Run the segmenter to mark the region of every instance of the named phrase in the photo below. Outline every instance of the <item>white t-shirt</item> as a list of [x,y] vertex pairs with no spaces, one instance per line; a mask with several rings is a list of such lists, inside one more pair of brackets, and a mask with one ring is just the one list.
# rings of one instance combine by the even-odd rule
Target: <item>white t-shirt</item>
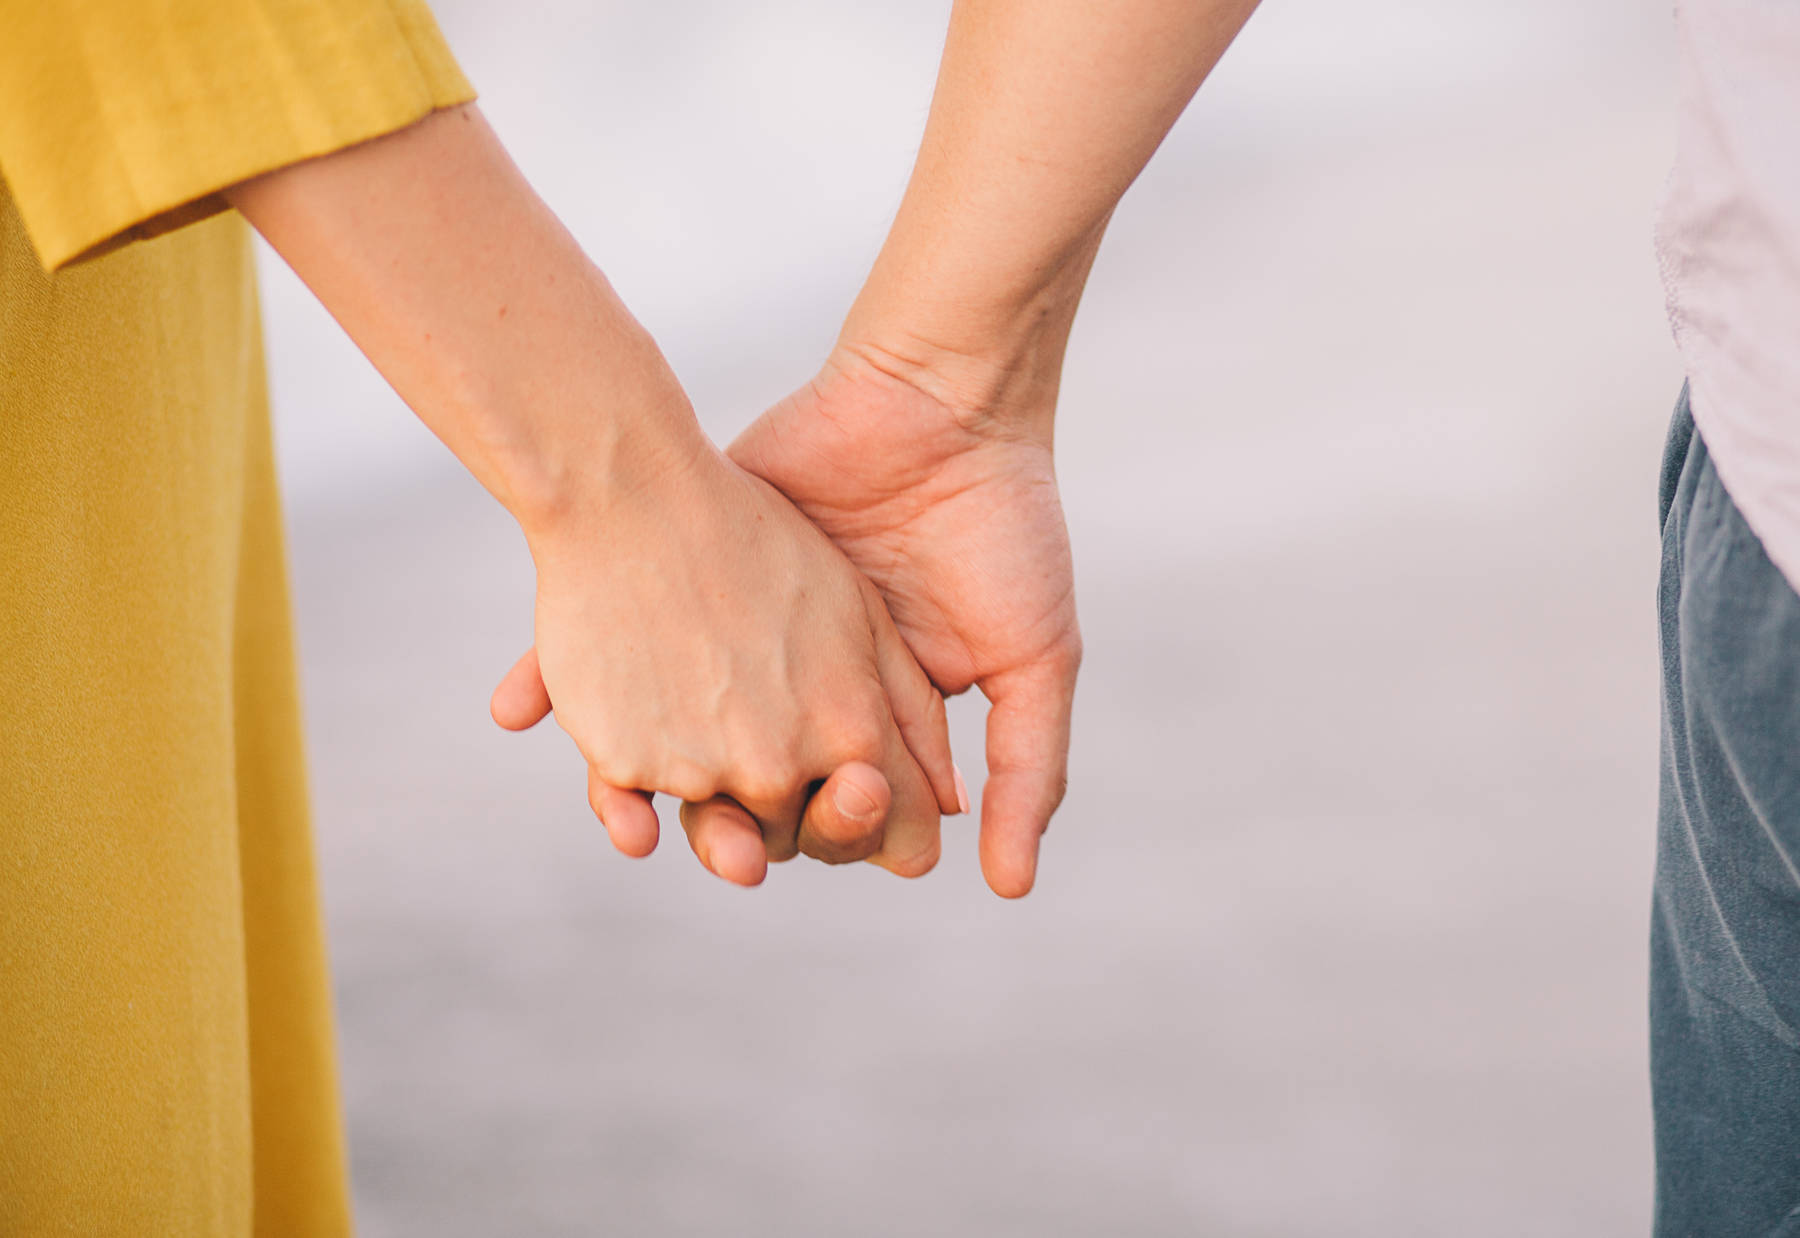
[[1673,331],[1688,375],[1693,414],[1721,480],[1776,566],[1800,590],[1800,0],[1676,0],[1681,60],[1677,156],[1657,225],[1657,248]]

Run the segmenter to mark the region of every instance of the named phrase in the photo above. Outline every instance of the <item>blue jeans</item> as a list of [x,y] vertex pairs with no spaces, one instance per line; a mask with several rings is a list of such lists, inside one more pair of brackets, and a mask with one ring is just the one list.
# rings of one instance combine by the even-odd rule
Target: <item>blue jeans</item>
[[1663,700],[1661,779],[1651,963],[1651,1056],[1657,1165],[1656,1238],[1762,1235],[1800,1238],[1800,914],[1800,598],[1770,560],[1721,484],[1691,417],[1685,390],[1671,428],[1662,474],[1662,559],[1659,598]]

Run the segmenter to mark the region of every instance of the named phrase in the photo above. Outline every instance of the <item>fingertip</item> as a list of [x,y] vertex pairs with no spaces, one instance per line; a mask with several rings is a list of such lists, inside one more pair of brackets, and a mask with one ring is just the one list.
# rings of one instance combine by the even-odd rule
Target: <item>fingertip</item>
[[1002,898],[1023,898],[1035,884],[1042,835],[1063,800],[1067,787],[1070,714],[1080,647],[1073,642],[1058,655],[982,683],[992,703],[987,726],[988,776],[982,790],[980,845],[982,869],[990,887]]
[[589,802],[616,850],[631,858],[645,858],[655,851],[660,836],[660,826],[651,798],[641,792],[617,787],[605,782],[590,770],[589,781]]
[[803,818],[801,834],[802,851],[826,862],[847,862],[866,858],[881,849],[893,797],[889,782],[878,768],[863,762],[850,762],[833,772],[809,802]]
[[490,716],[495,723],[503,729],[514,732],[522,731],[528,729],[534,724],[534,720],[528,719],[508,691],[507,686],[503,683],[493,694],[490,700]]
[[659,827],[653,823],[647,826],[635,823],[627,826],[608,826],[608,835],[615,849],[629,858],[642,859],[652,855],[659,842]]
[[831,803],[834,814],[853,826],[862,827],[885,818],[892,804],[892,790],[884,774],[875,765],[854,760],[837,769],[821,788]]
[[1047,829],[1050,812],[1047,801],[1035,779],[1000,775],[990,777],[985,790],[979,841],[980,866],[989,887],[1002,898],[1019,899],[1030,893],[1035,884],[1042,838]]
[[955,762],[949,762],[944,768],[948,770],[948,778],[939,769],[926,770],[926,777],[940,814],[944,816],[954,816],[966,814],[969,810],[967,787]]
[[536,651],[534,646],[526,652],[505,675],[490,697],[490,715],[499,727],[515,732],[529,729],[551,712],[552,704],[543,681]]
[[1021,899],[1030,893],[1035,885],[1036,865],[1035,848],[1031,855],[992,856],[984,849],[981,862],[983,874],[991,890],[1001,898],[1011,900]]
[[711,871],[730,883],[746,887],[756,887],[766,879],[768,868],[766,852],[759,838],[735,830],[724,833],[712,842],[706,862]]
[[724,798],[682,805],[681,818],[692,848],[702,865],[715,875],[733,884],[748,887],[758,886],[766,879],[769,861],[766,846],[756,823],[740,805]]

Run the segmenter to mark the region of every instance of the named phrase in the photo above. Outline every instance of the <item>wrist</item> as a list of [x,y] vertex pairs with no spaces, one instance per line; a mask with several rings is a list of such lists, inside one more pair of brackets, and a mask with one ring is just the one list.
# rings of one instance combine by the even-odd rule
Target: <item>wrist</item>
[[414,409],[510,514],[534,545],[572,524],[592,528],[623,496],[641,492],[712,449],[680,384],[652,337],[619,301],[604,276],[576,251],[553,263],[536,264],[506,293],[466,294],[453,318],[434,314],[417,332],[419,381],[406,385]]
[[990,428],[1049,437],[1068,340],[1099,240],[1099,233],[1050,264],[1025,273],[989,270],[942,251],[925,260],[911,255],[912,247],[890,241],[848,315],[837,342],[838,351],[915,386]]
[[496,444],[490,454],[500,484],[490,487],[518,524],[534,551],[573,532],[584,540],[620,523],[624,513],[693,471],[715,452],[672,374],[667,381],[631,392],[611,382],[585,399],[563,406],[565,415],[554,420],[532,422],[525,433]]
[[965,429],[983,434],[1051,439],[1068,331],[1064,324],[991,320],[979,330],[905,313],[871,313],[860,307],[846,320],[827,368],[839,370],[871,370],[920,391],[954,414]]
[[675,377],[646,331],[630,314],[602,274],[521,175],[473,105],[439,112],[394,134],[287,167],[232,187],[227,196],[301,276],[406,403],[534,539],[581,513],[596,513],[614,498],[710,450]]

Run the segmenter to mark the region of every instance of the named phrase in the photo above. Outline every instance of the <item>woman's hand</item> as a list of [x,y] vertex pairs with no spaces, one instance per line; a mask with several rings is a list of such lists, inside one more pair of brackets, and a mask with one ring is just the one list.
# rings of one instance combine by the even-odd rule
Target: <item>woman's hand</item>
[[495,693],[494,716],[505,727],[531,726],[550,706],[590,764],[590,800],[620,851],[642,856],[657,844],[657,821],[644,792],[666,792],[682,800],[696,854],[718,875],[747,886],[761,881],[767,864],[803,852],[830,861],[868,859],[899,874],[916,876],[933,867],[939,854],[939,811],[957,812],[958,794],[944,721],[943,701],[902,643],[877,592],[827,539],[767,484],[735,467],[697,435],[680,450],[638,464],[632,481],[613,480],[525,529],[539,573],[535,646]]
[[707,443],[665,359],[601,274],[521,176],[475,107],[442,111],[401,132],[235,185],[226,194],[312,289],[412,409],[521,523],[539,570],[536,622],[544,677],[528,656],[496,699],[495,717],[518,726],[554,704],[591,768],[590,797],[621,849],[640,855],[655,845],[656,820],[643,793],[665,791],[708,805],[695,847],[714,870],[744,884],[762,880],[767,853],[781,859],[799,847],[829,859],[870,858],[904,873],[926,870],[937,858],[938,813],[959,803],[940,699],[903,647],[877,595],[827,540],[766,485],[740,472]]

